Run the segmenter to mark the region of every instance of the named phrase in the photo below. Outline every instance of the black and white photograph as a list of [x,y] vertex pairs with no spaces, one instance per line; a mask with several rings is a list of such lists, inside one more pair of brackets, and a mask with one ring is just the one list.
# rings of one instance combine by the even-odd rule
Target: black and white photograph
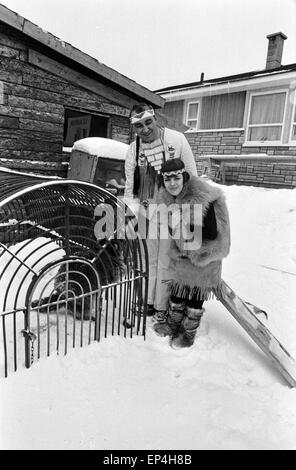
[[42,0],[0,0],[0,450],[89,451],[98,464],[137,467],[143,465],[197,465],[200,458],[196,451],[239,450],[296,450],[296,0]]

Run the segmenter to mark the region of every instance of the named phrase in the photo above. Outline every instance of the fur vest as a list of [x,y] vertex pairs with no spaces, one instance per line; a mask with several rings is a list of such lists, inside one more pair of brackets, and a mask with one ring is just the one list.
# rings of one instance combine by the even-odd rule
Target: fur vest
[[230,248],[230,230],[229,217],[224,195],[221,189],[217,186],[212,185],[198,177],[192,176],[185,185],[178,197],[174,197],[163,188],[159,191],[158,202],[163,203],[167,206],[177,204],[178,206],[199,204],[201,206],[203,218],[204,218],[211,203],[213,204],[216,220],[218,234],[215,239],[203,239],[199,248],[188,250],[184,249],[184,241],[181,237],[178,239],[172,239],[169,254],[170,259],[169,272],[171,278],[167,281],[171,294],[179,297],[206,300],[213,294],[218,298],[222,296],[221,284],[222,259],[228,255]]

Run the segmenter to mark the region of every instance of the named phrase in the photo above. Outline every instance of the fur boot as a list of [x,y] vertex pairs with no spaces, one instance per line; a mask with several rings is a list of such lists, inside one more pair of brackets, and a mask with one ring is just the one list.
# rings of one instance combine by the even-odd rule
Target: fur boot
[[178,333],[184,317],[186,310],[186,306],[184,302],[178,303],[173,302],[169,298],[169,304],[168,311],[165,318],[157,321],[153,327],[154,331],[160,336],[164,337],[165,336],[174,336]]
[[195,339],[197,328],[199,327],[200,323],[202,317],[204,312],[204,308],[200,309],[195,309],[187,307],[186,310],[186,316],[183,323],[183,327],[179,335],[172,338],[171,345],[172,349],[178,349],[186,347],[191,347],[193,344]]

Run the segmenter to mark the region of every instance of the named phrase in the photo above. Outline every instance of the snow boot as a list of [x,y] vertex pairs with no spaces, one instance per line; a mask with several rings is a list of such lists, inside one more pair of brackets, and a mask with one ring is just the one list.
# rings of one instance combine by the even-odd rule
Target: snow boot
[[183,327],[178,336],[173,337],[171,342],[171,346],[173,349],[177,349],[189,347],[193,345],[195,339],[197,328],[199,327],[200,323],[202,317],[204,312],[204,308],[200,309],[195,309],[187,307],[186,310],[186,316],[183,323]]
[[169,304],[168,311],[165,316],[157,320],[153,327],[154,331],[160,336],[164,337],[165,336],[173,336],[177,334],[179,330],[183,320],[185,313],[186,306],[184,302],[178,303],[173,302],[169,298]]
[[155,314],[155,310],[153,305],[151,304],[147,304],[146,315],[146,316],[150,316],[150,317],[154,315]]
[[168,312],[165,310],[155,310],[155,312],[152,318],[153,328],[158,324],[162,324],[161,325],[165,324],[167,320]]

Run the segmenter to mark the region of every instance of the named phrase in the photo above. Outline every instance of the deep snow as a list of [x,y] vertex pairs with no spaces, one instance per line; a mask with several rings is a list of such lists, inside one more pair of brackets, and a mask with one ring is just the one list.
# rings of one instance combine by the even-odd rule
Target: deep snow
[[116,141],[109,139],[98,137],[92,137],[79,140],[74,143],[72,150],[80,151],[92,155],[96,155],[100,157],[122,160],[124,160],[126,153],[128,149],[128,145],[122,142]]
[[[146,342],[142,337],[126,338],[115,336],[59,356],[54,355],[35,363],[30,370],[21,369],[1,381],[1,405],[0,448],[5,449],[121,449],[125,450],[148,449],[255,449],[296,449],[296,389],[291,389],[273,365],[219,302],[211,301],[206,303],[206,311],[194,347],[179,351],[170,349],[167,338],[159,338],[151,331],[149,318]],[[260,318],[296,359],[296,236],[296,190],[277,190],[239,186],[224,187],[231,217],[232,239],[231,255],[224,261],[223,277],[241,297],[268,311],[269,319]]]

